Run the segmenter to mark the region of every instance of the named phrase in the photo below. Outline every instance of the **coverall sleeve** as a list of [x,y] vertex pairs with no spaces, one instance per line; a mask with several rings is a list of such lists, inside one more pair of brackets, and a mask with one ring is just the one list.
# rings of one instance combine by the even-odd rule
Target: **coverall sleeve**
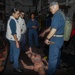
[[57,14],[56,16],[55,14],[52,20],[51,27],[57,29],[58,29],[59,24],[60,26],[60,21],[61,17],[60,14]]
[[28,21],[27,25],[27,29],[28,27],[29,29],[32,28],[31,22],[29,21]]
[[39,23],[36,19],[36,26],[39,26]]
[[10,23],[10,27],[12,34],[11,32],[12,35],[16,34],[16,22],[12,19],[11,19]]

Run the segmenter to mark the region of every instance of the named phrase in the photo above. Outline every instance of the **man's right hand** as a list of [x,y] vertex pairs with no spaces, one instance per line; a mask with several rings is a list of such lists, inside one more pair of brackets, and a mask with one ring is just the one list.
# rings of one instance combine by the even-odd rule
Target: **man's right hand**
[[40,34],[39,37],[44,37],[45,33],[46,32],[44,32]]

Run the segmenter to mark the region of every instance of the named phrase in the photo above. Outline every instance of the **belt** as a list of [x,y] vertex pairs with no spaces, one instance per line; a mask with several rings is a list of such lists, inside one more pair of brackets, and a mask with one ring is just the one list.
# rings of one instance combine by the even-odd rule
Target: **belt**
[[55,35],[52,37],[63,37],[65,35]]

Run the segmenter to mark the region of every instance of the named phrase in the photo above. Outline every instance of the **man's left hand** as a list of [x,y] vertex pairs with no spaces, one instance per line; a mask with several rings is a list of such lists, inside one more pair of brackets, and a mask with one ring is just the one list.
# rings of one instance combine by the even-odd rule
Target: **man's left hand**
[[47,39],[45,39],[45,42],[48,46],[50,43],[51,42]]
[[48,45],[51,44],[55,44],[55,42],[53,42],[47,39],[45,39],[45,43]]

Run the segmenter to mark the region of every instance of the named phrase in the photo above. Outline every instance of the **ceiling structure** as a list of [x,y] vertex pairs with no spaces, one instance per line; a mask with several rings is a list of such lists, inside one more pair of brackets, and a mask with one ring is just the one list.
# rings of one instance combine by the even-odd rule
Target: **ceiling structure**
[[[73,3],[75,3],[75,0],[11,0],[14,2],[21,5],[26,5],[26,2],[31,2],[32,6],[37,6],[39,1],[43,2],[40,4],[44,3],[43,4],[47,3],[47,4],[53,1],[58,1],[60,5],[66,5],[67,6]],[[27,3],[27,5],[31,5],[29,4]]]
[[[8,1],[6,0],[7,1],[7,4],[8,4],[8,1],[10,1],[9,3],[12,3],[13,2],[13,5],[11,4],[8,5],[7,7],[9,11],[11,9],[12,6],[14,6],[15,3],[15,6],[17,6],[23,8],[26,11],[27,8],[27,12],[28,10],[33,10],[33,7],[34,7],[34,11],[36,8],[37,7],[37,11],[42,11],[42,9],[44,10],[45,9],[47,10],[50,2],[52,2],[52,1],[58,1],[60,5],[64,5],[64,6],[71,6],[71,8],[69,8],[68,15],[71,15],[75,11],[75,8],[74,7],[75,7],[75,0],[8,0]],[[11,5],[11,7],[8,6]],[[11,2],[11,1],[13,1]],[[63,8],[65,8],[63,7]]]

